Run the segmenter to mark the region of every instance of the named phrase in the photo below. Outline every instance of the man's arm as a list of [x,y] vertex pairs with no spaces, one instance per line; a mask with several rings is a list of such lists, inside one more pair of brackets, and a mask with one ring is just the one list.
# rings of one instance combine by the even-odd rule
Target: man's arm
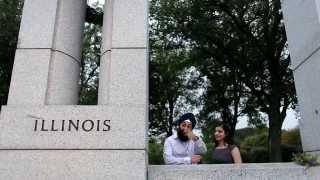
[[177,157],[173,156],[172,152],[173,152],[172,146],[169,140],[167,138],[164,145],[163,159],[164,157],[165,164],[169,165],[186,164],[191,164],[191,157]]
[[198,136],[196,140],[194,140],[195,145],[195,149],[194,150],[195,154],[202,155],[204,155],[207,151],[206,145],[205,144],[201,138],[199,137]]

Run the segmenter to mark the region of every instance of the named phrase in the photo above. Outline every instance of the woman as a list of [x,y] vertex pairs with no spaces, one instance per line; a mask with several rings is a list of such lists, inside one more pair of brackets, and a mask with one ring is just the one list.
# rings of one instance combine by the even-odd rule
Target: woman
[[223,124],[221,124],[215,128],[214,137],[215,147],[213,150],[212,156],[214,163],[228,164],[229,163],[242,163],[240,152],[238,147],[232,143],[232,140],[230,136],[230,129],[227,125]]

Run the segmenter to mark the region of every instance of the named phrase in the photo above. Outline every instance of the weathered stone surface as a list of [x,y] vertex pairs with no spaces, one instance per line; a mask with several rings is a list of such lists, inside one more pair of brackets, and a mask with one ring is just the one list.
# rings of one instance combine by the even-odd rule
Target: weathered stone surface
[[[3,107],[0,118],[1,119],[0,128],[0,149],[146,149],[146,122],[147,116],[145,106],[138,106],[134,107],[124,106],[55,106],[29,107],[11,106],[7,106]],[[78,131],[70,123],[70,131],[69,128],[69,120],[71,120],[76,124],[79,119]],[[42,120],[45,120],[42,128]],[[54,125],[52,125],[52,120],[54,120]],[[106,120],[110,120],[109,122],[103,122]],[[109,127],[104,124],[106,123]]]
[[81,60],[82,35],[84,26],[85,16],[86,0],[60,0],[59,5],[58,11],[58,15],[56,19],[56,31],[55,33],[53,49],[61,51],[73,57],[79,61]]
[[57,51],[55,51],[52,55],[51,59],[49,75],[48,81],[47,90],[46,104],[51,105],[74,105],[78,103],[79,91],[79,84],[78,84],[80,76],[79,77],[80,71],[80,62],[67,55]]
[[[106,97],[106,106],[66,106],[66,104],[77,104],[81,39],[86,1],[82,0],[25,0],[25,4],[16,59],[11,86],[8,106],[3,107],[0,116],[0,179],[18,180],[22,179],[43,180],[63,179],[70,180],[93,179],[146,180],[146,148],[147,140],[146,129],[148,116],[147,112],[147,53],[146,49],[147,29],[147,1],[136,0],[128,1],[118,0],[108,9],[120,12],[107,11],[106,15],[109,19],[107,39],[109,53],[104,53],[104,57],[110,56],[103,68],[108,70],[101,73],[106,83],[101,90],[102,97]],[[112,44],[115,45],[115,49],[111,54]],[[112,35],[111,31],[118,31]]]
[[174,166],[170,165],[160,166],[148,166],[148,179],[151,180],[316,180],[320,173],[319,168],[306,169],[306,167],[296,165],[292,163],[268,163],[262,164],[247,164],[237,165],[233,164],[227,165],[228,164],[220,165],[184,165]]
[[313,167],[308,169],[307,170],[307,174],[308,180],[319,180],[320,178],[320,167]]
[[108,51],[104,53],[100,60],[100,66],[99,81],[98,100],[98,104],[101,105],[105,105],[110,104],[110,87],[111,65],[111,51]]
[[18,42],[18,48],[51,48],[52,46],[55,28],[56,14],[56,10],[58,6],[58,0],[25,0],[24,5],[21,23]]
[[86,1],[72,0],[63,1],[53,0],[25,0],[22,19],[19,35],[18,48],[35,48],[46,49],[52,48],[63,52],[72,56],[78,60],[80,60],[81,56],[82,35],[83,31]]
[[126,151],[120,150],[85,150],[81,151],[65,150],[54,151],[50,150],[36,150],[38,151],[22,150],[8,151],[2,150],[0,153],[0,179],[5,180],[66,180],[133,180],[146,180],[145,150],[130,150]]
[[110,104],[122,104],[143,105],[147,105],[148,99],[148,80],[147,76],[148,74],[148,70],[147,53],[145,49],[136,50],[130,49],[124,50],[125,49],[112,50],[111,64],[110,89]]
[[103,55],[106,51],[110,51],[112,46],[112,38],[113,20],[113,14],[114,0],[107,0],[105,1],[104,10],[103,26],[102,29],[103,30],[102,39],[103,39],[102,44],[101,51]]
[[292,63],[292,68],[294,69],[317,49],[320,48],[320,15],[319,17],[320,10],[320,2],[317,0],[283,0],[282,4],[287,35],[288,39],[289,47]]
[[78,98],[78,91],[79,69],[80,71],[79,63],[74,59],[60,52],[52,51],[49,49],[17,49],[16,54],[12,77],[8,101],[8,104],[13,105],[33,105],[56,104],[68,105],[71,104],[77,104]]
[[148,6],[146,0],[110,0],[106,1],[105,12],[107,12],[104,17],[103,37],[103,41],[102,52],[103,53],[111,48],[147,48],[147,42],[148,33],[147,16]]
[[[145,49],[113,49],[111,53],[111,61],[109,67],[104,68],[103,71],[109,68],[108,75],[102,76],[100,78],[102,83],[109,83],[103,86],[109,89],[105,91],[109,93],[107,97],[103,96],[99,96],[99,104],[108,104],[141,105],[147,105],[148,89],[148,81],[147,76],[148,72],[147,55]],[[102,61],[108,62],[108,55],[102,56]],[[100,89],[99,88],[100,92],[105,90]]]
[[300,121],[300,128],[303,147],[304,151],[320,150],[320,141],[316,137],[320,137],[320,133],[319,129],[320,125],[320,98],[319,94],[320,90],[319,82],[320,72],[320,60],[319,62],[320,55],[319,51],[315,54],[299,68],[295,72],[294,70],[294,75],[297,94],[298,98],[299,108],[301,112],[302,119]]
[[8,105],[44,105],[46,100],[46,94],[50,60],[52,52],[48,49],[40,50],[41,49],[34,50],[22,49],[18,49],[16,52],[14,65],[13,69],[9,95],[8,100]]
[[[50,104],[56,104],[66,105],[78,103],[78,85],[81,54],[82,36],[84,24],[86,1],[72,0],[62,1],[58,0],[27,0],[25,3],[19,39],[19,43],[18,48],[34,49],[34,53],[46,49],[52,50],[51,57],[43,59],[49,62],[49,66],[45,67],[37,61],[27,61],[23,64],[31,67],[26,69],[25,66],[18,66],[14,68],[17,72],[26,71],[20,79],[26,79],[29,81],[23,82],[13,82],[19,87],[14,89],[19,93],[12,92],[16,95],[11,96],[29,104],[35,104],[39,105]],[[29,71],[32,66],[38,67],[42,65],[41,72],[46,72],[46,75],[42,74],[37,77],[33,77],[38,71]],[[33,54],[29,59],[33,58],[37,59],[37,54]],[[24,89],[31,90],[26,93],[21,93]],[[18,105],[21,101],[10,101]],[[39,82],[38,79],[41,79],[41,85],[37,86]],[[30,87],[30,84],[35,84],[35,87]],[[25,61],[23,57],[20,57],[21,61]],[[28,98],[23,98],[23,96],[28,96]],[[76,60],[80,63],[75,63]],[[24,68],[21,70],[18,68]],[[14,75],[20,77],[20,75]],[[40,98],[34,98],[41,96]]]
[[147,18],[148,5],[146,0],[115,0],[114,2],[113,25],[112,48],[127,47],[147,47],[147,36],[148,38],[147,32],[148,28],[147,22],[148,22]]

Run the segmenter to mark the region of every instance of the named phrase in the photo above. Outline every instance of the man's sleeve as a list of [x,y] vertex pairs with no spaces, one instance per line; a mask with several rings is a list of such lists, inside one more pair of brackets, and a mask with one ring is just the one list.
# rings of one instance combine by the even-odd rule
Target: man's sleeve
[[177,157],[173,156],[172,151],[173,153],[173,149],[172,145],[168,139],[167,138],[164,145],[164,149],[163,156],[165,164],[169,165],[186,164],[191,164],[191,157]]
[[194,149],[195,154],[200,155],[202,155],[206,153],[207,151],[206,145],[205,144],[201,138],[199,138],[199,139],[195,141],[195,151]]

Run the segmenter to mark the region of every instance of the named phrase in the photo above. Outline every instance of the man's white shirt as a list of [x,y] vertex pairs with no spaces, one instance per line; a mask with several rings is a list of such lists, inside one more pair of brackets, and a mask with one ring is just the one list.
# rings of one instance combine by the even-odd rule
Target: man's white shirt
[[206,153],[207,149],[205,144],[201,138],[195,141],[191,140],[184,142],[181,141],[177,136],[177,134],[174,134],[166,139],[164,145],[164,150],[163,157],[166,165],[167,164],[191,164],[191,156],[194,155],[202,155]]

